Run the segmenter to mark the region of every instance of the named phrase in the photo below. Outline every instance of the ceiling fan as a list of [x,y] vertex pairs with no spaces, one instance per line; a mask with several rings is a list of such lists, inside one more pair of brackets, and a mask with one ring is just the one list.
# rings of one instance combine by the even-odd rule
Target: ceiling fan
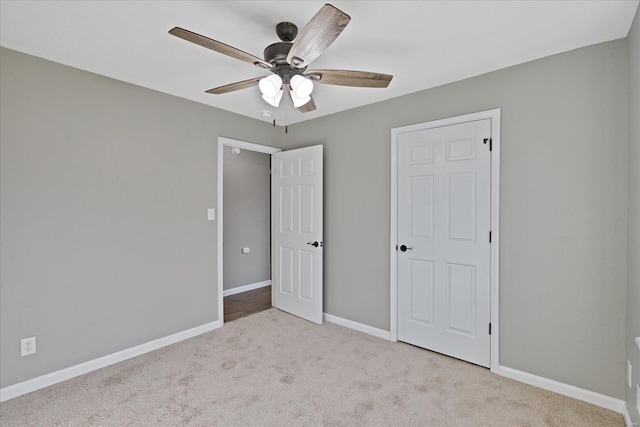
[[211,94],[223,94],[259,85],[264,101],[277,108],[284,92],[287,92],[296,108],[303,113],[315,110],[316,106],[311,94],[314,82],[325,84],[344,86],[376,88],[384,88],[388,86],[393,76],[385,74],[361,71],[328,69],[307,70],[308,65],[325,51],[342,32],[351,19],[349,15],[329,4],[325,4],[298,34],[297,26],[289,22],[282,22],[276,25],[276,33],[281,41],[267,46],[264,51],[264,59],[255,56],[220,42],[179,27],[169,30],[170,34],[212,50],[266,69],[274,73],[265,77],[258,77],[221,86],[205,91]]

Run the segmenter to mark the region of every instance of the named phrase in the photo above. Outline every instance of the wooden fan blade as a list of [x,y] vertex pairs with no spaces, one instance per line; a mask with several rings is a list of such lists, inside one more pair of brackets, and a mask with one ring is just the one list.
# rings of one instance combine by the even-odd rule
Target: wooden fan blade
[[229,84],[211,89],[206,91],[206,93],[215,94],[222,94],[231,92],[247,88],[258,85],[260,80],[264,77],[257,77],[259,78],[254,78]]
[[311,100],[307,103],[302,106],[297,108],[300,112],[304,113],[309,112],[316,110],[316,106],[314,101],[312,97],[311,96]]
[[299,68],[304,68],[312,61],[322,54],[325,49],[332,44],[335,39],[339,36],[351,19],[350,16],[329,4],[325,4],[307,24],[296,38],[287,56],[287,62],[293,66]]
[[378,73],[360,71],[327,69],[310,70],[305,75],[309,76],[312,81],[325,84],[345,86],[359,87],[386,88],[394,76]]
[[267,62],[262,59],[233,47],[190,31],[179,27],[175,27],[168,32],[170,34],[196,44],[231,57],[265,68],[273,68],[272,64]]

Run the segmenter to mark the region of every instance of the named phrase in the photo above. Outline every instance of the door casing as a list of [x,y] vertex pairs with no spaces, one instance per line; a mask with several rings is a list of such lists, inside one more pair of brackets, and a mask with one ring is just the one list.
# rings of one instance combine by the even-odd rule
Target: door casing
[[491,323],[491,357],[490,368],[492,372],[498,373],[499,365],[499,238],[499,213],[500,165],[500,108],[489,110],[391,129],[391,202],[390,243],[389,247],[390,257],[390,339],[398,342],[398,283],[397,279],[398,267],[397,259],[398,253],[396,249],[398,235],[397,231],[398,215],[398,196],[397,192],[398,178],[397,138],[400,133],[422,130],[480,120],[485,119],[490,119],[491,136],[492,140],[491,161],[491,228],[492,238],[490,252],[491,259],[490,264],[491,311],[490,315]]

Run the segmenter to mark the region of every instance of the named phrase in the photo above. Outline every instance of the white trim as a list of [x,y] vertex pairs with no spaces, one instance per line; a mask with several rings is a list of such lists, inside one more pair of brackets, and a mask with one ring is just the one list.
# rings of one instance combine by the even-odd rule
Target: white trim
[[236,147],[245,150],[268,154],[274,154],[282,151],[281,149],[273,147],[252,143],[233,139],[224,137],[219,137],[218,140],[219,144],[226,146]]
[[259,282],[251,284],[240,286],[234,288],[228,289],[223,291],[223,297],[225,297],[245,292],[265,287],[271,286],[271,280],[267,280],[265,281]]
[[393,341],[389,331],[382,330],[374,327],[349,320],[325,313],[323,313],[323,320],[329,322],[336,324],[383,339]]
[[623,414],[626,408],[626,403],[622,400],[570,385],[538,376],[525,372],[503,366],[499,366],[499,375],[546,390],[579,400]]
[[391,205],[390,218],[390,244],[389,248],[390,254],[390,337],[392,341],[398,341],[398,328],[397,324],[398,314],[397,299],[398,301],[397,276],[397,239],[397,206],[398,202],[397,195],[397,138],[398,132],[395,127],[391,132],[391,194],[390,201]]
[[490,370],[498,374],[499,364],[499,241],[500,164],[500,123],[501,111],[499,107],[495,109],[417,124],[391,129],[391,181],[390,244],[389,248],[390,254],[390,339],[397,342],[397,291],[397,193],[397,136],[401,133],[433,128],[486,119],[490,119],[491,125],[492,150],[491,155],[491,228],[492,234],[490,274],[491,278],[491,321],[492,325],[491,344],[491,359]]
[[623,411],[622,413],[625,421],[625,425],[630,427],[634,424],[632,424],[632,420],[627,408],[626,401],[625,404],[623,406]]
[[217,244],[217,269],[218,273],[217,277],[218,285],[218,316],[221,327],[224,322],[224,311],[223,300],[224,296],[223,281],[223,186],[223,150],[224,146],[229,146],[252,151],[269,154],[274,154],[283,150],[277,148],[246,142],[223,137],[218,137],[217,168],[217,207],[218,211]]
[[209,323],[186,330],[104,356],[47,374],[12,385],[4,387],[0,389],[0,402],[2,402],[73,378],[141,355],[214,330],[222,326],[219,320]]
[[487,112],[491,120],[492,153],[491,160],[491,229],[492,233],[491,254],[491,318],[492,331],[491,340],[491,371],[497,374],[499,367],[499,335],[500,330],[499,319],[499,305],[500,301],[499,282],[499,255],[500,233],[499,221],[500,207],[500,158],[501,136],[500,132],[501,126],[501,109],[495,109]]

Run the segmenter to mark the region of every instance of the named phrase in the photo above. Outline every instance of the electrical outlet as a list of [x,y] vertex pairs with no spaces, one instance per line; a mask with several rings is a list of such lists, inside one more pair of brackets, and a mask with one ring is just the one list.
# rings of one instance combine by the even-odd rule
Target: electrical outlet
[[629,360],[627,360],[627,377],[628,387],[631,388],[632,388],[632,366]]
[[21,340],[21,357],[37,353],[36,352],[36,337],[34,336],[32,337],[26,338]]

